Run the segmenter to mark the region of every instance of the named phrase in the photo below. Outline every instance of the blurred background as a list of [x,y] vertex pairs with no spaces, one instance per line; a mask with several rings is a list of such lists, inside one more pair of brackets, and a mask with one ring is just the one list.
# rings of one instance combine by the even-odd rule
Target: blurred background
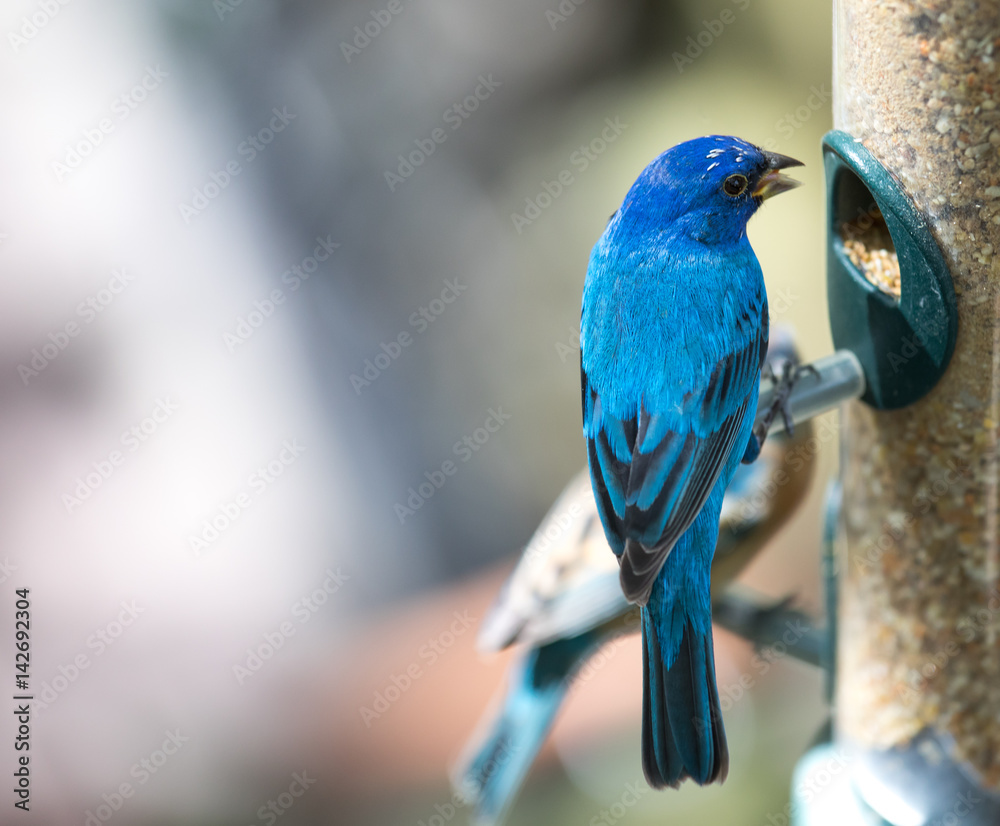
[[[0,467],[1,603],[12,618],[16,588],[32,589],[32,808],[16,822],[433,824],[466,821],[469,812],[452,807],[446,772],[502,681],[506,657],[484,660],[473,649],[477,625],[540,518],[585,458],[579,411],[578,327],[580,295],[590,249],[641,168],[671,144],[707,133],[733,134],[804,161],[803,188],[769,203],[749,228],[768,283],[772,321],[793,324],[804,358],[827,354],[820,137],[831,125],[831,14],[828,6],[763,0],[551,0],[547,2],[171,0],[147,3],[14,0],[3,7],[2,89],[6,115],[0,207]],[[726,712],[733,766],[725,786],[642,795],[620,815],[628,784],[640,783],[641,660],[637,637],[617,647],[590,679],[578,683],[511,817],[511,823],[765,823],[787,803],[792,768],[823,720],[820,674],[792,661],[754,670],[750,646],[717,630],[719,687],[752,673],[752,685]],[[808,505],[743,577],[756,588],[819,611],[819,506],[836,451],[827,439]],[[500,424],[484,443],[462,444],[490,419]],[[7,626],[3,672],[13,674],[13,620]],[[377,700],[411,676],[395,701]]]

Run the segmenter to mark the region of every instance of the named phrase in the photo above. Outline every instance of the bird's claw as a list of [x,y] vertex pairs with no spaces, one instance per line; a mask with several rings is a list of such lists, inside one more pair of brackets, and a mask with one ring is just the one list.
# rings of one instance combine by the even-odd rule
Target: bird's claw
[[813,364],[800,364],[795,366],[795,375],[792,381],[798,381],[802,374],[807,373],[811,373],[817,380],[821,380],[821,375],[817,369]]
[[767,361],[762,370],[762,375],[774,382],[773,400],[766,413],[754,431],[762,443],[776,415],[780,413],[786,430],[789,435],[794,435],[794,423],[788,403],[793,388],[804,374],[810,373],[819,379],[821,375],[811,363],[803,365],[791,358],[782,358],[775,362]]
[[793,593],[777,599],[769,605],[760,605],[756,610],[756,618],[758,622],[765,620],[772,620],[776,617],[781,617],[791,609],[797,599],[796,594]]
[[[821,661],[821,634],[813,618],[793,607],[795,600],[794,595],[773,601],[735,586],[729,589],[713,601],[713,622],[752,642],[756,650],[773,649],[780,644],[791,657],[816,665]],[[788,631],[794,631],[791,639],[788,635]]]

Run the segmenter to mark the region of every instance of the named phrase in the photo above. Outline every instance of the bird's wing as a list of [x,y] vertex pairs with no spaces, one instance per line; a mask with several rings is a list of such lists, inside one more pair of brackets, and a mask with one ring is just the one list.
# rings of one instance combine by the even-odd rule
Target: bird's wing
[[613,558],[604,542],[604,559],[610,559],[616,570],[595,572],[586,578],[581,577],[568,588],[545,605],[543,609],[525,623],[518,637],[518,642],[534,645],[540,645],[597,627],[625,613],[632,607],[625,599],[619,585],[619,575]]
[[[517,565],[482,624],[477,645],[482,651],[497,651],[515,642],[541,643],[558,636],[573,636],[626,609],[618,583],[618,566],[607,550],[607,544],[597,517],[589,476],[584,470],[572,480],[536,530]],[[601,584],[606,580],[610,587]]]
[[733,449],[742,450],[744,446],[734,444],[748,417],[756,413],[749,409],[767,346],[767,305],[763,305],[760,322],[743,348],[720,360],[704,386],[685,393],[684,427],[677,416],[650,410],[641,404],[638,416],[626,422],[602,411],[600,395],[583,372],[585,422],[593,486],[603,522],[613,535],[623,539],[614,549],[621,557],[620,585],[629,601],[644,605],[669,551],[699,513]]

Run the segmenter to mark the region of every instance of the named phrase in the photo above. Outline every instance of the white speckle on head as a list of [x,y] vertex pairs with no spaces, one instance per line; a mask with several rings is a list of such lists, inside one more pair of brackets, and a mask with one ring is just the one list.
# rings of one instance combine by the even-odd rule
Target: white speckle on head
[[721,148],[711,150],[706,157],[708,159],[713,159],[723,154],[725,150]]
[[739,163],[743,162],[744,159],[742,154],[738,155],[735,159],[736,162]]
[[712,164],[708,166],[707,171],[710,171],[719,165],[719,161],[718,163],[717,161],[712,163]]

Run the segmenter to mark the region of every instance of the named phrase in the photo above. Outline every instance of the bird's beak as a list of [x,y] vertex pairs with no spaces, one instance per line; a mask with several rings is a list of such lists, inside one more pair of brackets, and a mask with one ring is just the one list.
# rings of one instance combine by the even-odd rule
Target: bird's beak
[[756,187],[751,194],[763,200],[802,185],[799,181],[783,175],[780,170],[788,167],[803,166],[802,162],[787,156],[770,152],[764,152],[765,157],[768,163],[768,171],[760,178]]

